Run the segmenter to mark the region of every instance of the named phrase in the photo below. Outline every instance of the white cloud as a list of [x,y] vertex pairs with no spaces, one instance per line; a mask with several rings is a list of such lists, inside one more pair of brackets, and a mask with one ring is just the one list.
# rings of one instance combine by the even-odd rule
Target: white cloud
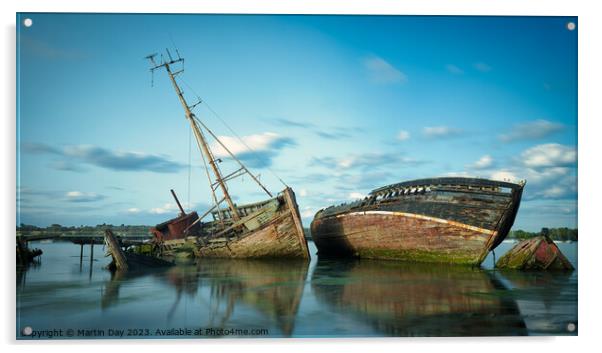
[[407,76],[402,72],[389,63],[383,59],[377,56],[374,56],[364,59],[364,65],[368,71],[373,82],[384,84],[389,84],[402,83],[407,81]]
[[432,126],[430,127],[424,127],[423,130],[424,135],[429,138],[439,138],[448,137],[460,134],[463,131],[459,129],[446,126]]
[[499,135],[499,139],[503,142],[540,139],[565,129],[563,124],[556,123],[541,119],[533,121],[527,122],[515,125],[509,133]]
[[308,207],[305,207],[301,212],[301,216],[302,218],[306,218],[313,217],[315,213],[315,212],[312,208]]
[[298,193],[299,193],[299,196],[304,197],[305,197],[309,194],[308,193],[306,189],[300,189]]
[[575,147],[567,146],[554,143],[546,144],[536,146],[526,150],[521,155],[523,164],[527,167],[534,168],[567,166],[575,163],[577,159],[577,152]]
[[142,210],[138,208],[131,208],[127,209],[128,214],[129,213],[136,214],[142,212]]
[[474,63],[473,67],[477,70],[481,72],[488,72],[492,70],[491,66],[488,65],[488,64],[481,62],[476,62],[478,63]]
[[457,66],[452,64],[448,64],[447,66],[446,64],[446,70],[451,73],[454,74],[463,74],[464,72],[462,69]]
[[72,202],[90,202],[97,201],[101,200],[105,198],[105,196],[94,193],[88,192],[74,191],[70,191],[65,194],[65,196],[67,201]]
[[521,167],[513,170],[507,169],[492,171],[490,175],[491,179],[504,181],[517,182],[520,180],[526,180],[525,199],[531,200],[538,199],[560,199],[573,196],[577,191],[577,179],[571,168],[561,167],[541,168],[537,169]]
[[152,214],[159,214],[172,213],[174,212],[176,207],[178,207],[171,203],[167,203],[162,206],[164,207],[158,207],[152,208],[148,211]]
[[363,194],[359,192],[352,192],[348,194],[348,199],[352,200],[363,199],[366,195]]
[[[282,137],[276,133],[270,132],[265,132],[260,134],[255,134],[241,137],[242,143],[238,138],[231,136],[218,136],[219,140],[235,155],[250,151],[245,145],[245,144],[254,151],[261,151],[268,150],[273,143]],[[221,145],[216,142],[214,142],[211,147],[212,151],[216,157],[225,157],[229,155],[225,149]]]
[[486,169],[492,167],[494,162],[493,158],[489,155],[484,155],[472,165],[472,168],[477,169]]
[[490,174],[490,178],[494,180],[504,181],[515,182],[519,181],[520,179],[514,172],[507,170],[497,170],[499,171],[494,171]]
[[408,140],[410,137],[410,133],[408,131],[402,130],[398,132],[397,139],[397,140],[402,141]]
[[[232,136],[218,136],[219,139],[227,148],[231,152],[239,159],[246,163],[248,167],[257,168],[267,167],[272,164],[272,160],[282,148],[296,144],[293,139],[271,132],[264,132],[264,133],[242,136],[240,140]],[[228,158],[229,154],[219,143],[213,142],[211,148],[213,153],[216,158]]]

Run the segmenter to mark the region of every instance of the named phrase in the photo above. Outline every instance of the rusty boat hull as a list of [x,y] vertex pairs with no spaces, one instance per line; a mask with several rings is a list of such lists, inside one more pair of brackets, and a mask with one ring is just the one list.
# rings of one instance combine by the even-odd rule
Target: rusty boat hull
[[434,262],[473,265],[479,265],[491,250],[498,246],[507,235],[514,222],[520,203],[524,183],[518,184],[482,179],[449,177],[416,180],[385,186],[372,191],[367,198],[352,203],[319,210],[311,224],[311,233],[320,255],[399,260],[419,262]]
[[275,198],[256,204],[238,207],[239,211],[243,217],[239,223],[239,228],[243,231],[226,233],[213,231],[219,220],[202,224],[203,235],[198,237],[198,243],[195,253],[199,258],[288,258],[309,259],[310,257],[294,192],[291,188],[286,188]]

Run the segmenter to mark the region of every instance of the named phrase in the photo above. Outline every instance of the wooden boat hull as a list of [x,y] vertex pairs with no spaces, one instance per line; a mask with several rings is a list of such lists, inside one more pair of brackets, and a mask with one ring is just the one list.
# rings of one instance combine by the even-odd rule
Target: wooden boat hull
[[252,230],[231,239],[210,239],[198,246],[196,253],[197,257],[222,258],[296,258],[309,259],[310,257],[294,193],[289,187],[282,192],[282,202],[278,209],[269,220],[264,222],[259,228]]
[[514,269],[519,270],[546,270],[550,271],[563,270],[569,271],[574,270],[573,266],[556,245],[548,236],[539,236],[531,239],[524,240],[518,243],[496,262],[496,268]]
[[[522,185],[489,181],[481,179],[455,178],[437,178],[402,183],[375,190],[369,198],[355,204],[335,207],[318,212],[311,225],[312,236],[321,256],[352,256],[364,258],[387,259],[422,262],[436,262],[475,265],[480,264],[491,250],[497,246],[507,235],[514,221],[522,193]],[[498,192],[501,186],[511,190],[504,193]],[[403,190],[420,190],[424,192],[404,192]]]

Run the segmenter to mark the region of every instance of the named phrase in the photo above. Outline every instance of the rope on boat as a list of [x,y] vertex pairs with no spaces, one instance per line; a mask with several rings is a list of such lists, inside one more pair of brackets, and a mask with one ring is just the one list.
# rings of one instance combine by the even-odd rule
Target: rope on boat
[[[232,133],[241,144],[251,152],[253,153],[257,152],[251,148],[230,126],[225,120],[220,117],[217,113],[205,100],[200,98],[200,97],[196,92],[182,77],[178,77],[187,88],[191,90],[191,92],[195,94],[199,102],[205,105],[210,112],[228,129],[230,133]],[[281,179],[279,175],[270,168],[266,167],[267,170],[275,177],[286,187],[289,186]]]

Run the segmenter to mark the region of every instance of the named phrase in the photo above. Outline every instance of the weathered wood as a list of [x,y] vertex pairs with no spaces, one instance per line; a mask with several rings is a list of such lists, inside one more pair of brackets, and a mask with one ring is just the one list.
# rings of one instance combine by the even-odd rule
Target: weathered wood
[[562,253],[555,243],[546,235],[536,237],[522,241],[517,244],[496,262],[496,268],[523,270],[545,270],[549,271],[558,270],[574,270],[574,267]]
[[291,188],[287,187],[283,192],[286,203],[291,211],[291,215],[295,224],[296,229],[296,233],[300,244],[306,254],[308,259],[310,256],[306,238],[304,233],[296,199],[293,191]]
[[[353,256],[426,262],[440,262],[479,265],[491,251],[505,238],[513,223],[519,206],[524,184],[499,183],[482,179],[458,178],[440,178],[405,182],[377,189],[367,198],[348,204],[330,207],[317,213],[311,225],[312,236],[320,254],[330,256]],[[451,186],[452,182],[461,183]],[[505,191],[501,188],[511,188]]]
[[117,270],[128,270],[129,267],[127,261],[125,254],[121,248],[118,241],[111,230],[107,229],[105,232],[105,241],[108,247],[108,250],[111,255],[113,259]]
[[269,222],[265,223],[255,230],[245,232],[234,237],[225,236],[217,239],[211,238],[199,245],[196,253],[198,257],[231,258],[297,258],[306,259],[310,257],[300,223],[297,224],[295,219],[298,214],[296,207],[296,202],[288,202],[284,200]]

